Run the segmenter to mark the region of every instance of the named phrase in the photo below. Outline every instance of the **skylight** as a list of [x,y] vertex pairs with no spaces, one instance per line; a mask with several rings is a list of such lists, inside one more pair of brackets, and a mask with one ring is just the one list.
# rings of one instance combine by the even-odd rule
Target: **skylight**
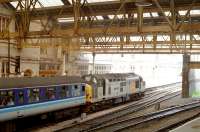
[[158,13],[157,12],[153,12],[151,13],[153,17],[158,17]]
[[130,40],[133,41],[142,41],[141,37],[139,36],[130,36]]
[[64,5],[62,1],[60,0],[39,0],[40,3],[45,7],[59,6]]
[[171,12],[170,11],[166,11],[164,12],[166,16],[171,16]]
[[98,20],[103,20],[103,17],[101,16],[96,16]]
[[117,0],[87,0],[88,2],[89,3],[102,2],[115,1],[119,1]]
[[74,17],[70,17],[68,18],[59,18],[58,19],[57,18],[58,22],[63,23],[70,22],[74,22]]
[[[102,2],[115,1],[120,1],[118,0],[87,0],[88,3],[95,3]],[[72,5],[72,0],[68,0],[69,1]],[[83,2],[82,0],[81,2]]]
[[190,13],[192,15],[199,15],[200,14],[200,10],[191,10]]
[[[64,5],[62,1],[60,0],[38,0],[38,1],[35,6],[35,8],[47,7],[60,6]],[[15,2],[10,2],[11,5],[16,8],[18,4],[18,1],[13,1]],[[25,2],[26,1],[22,0],[22,5],[26,4],[25,3]],[[19,10],[19,6],[18,9],[16,10]],[[30,7],[33,8],[33,6]]]
[[[120,15],[116,15],[116,18],[121,19],[122,19],[124,15],[122,14],[118,14]],[[114,18],[115,15],[109,15],[107,16],[111,19],[115,19]],[[128,17],[127,13],[125,16],[126,17]]]
[[134,13],[134,18],[137,18],[137,13]]
[[150,13],[143,13],[143,17],[150,17]]
[[178,12],[180,13],[178,14],[182,15],[186,15],[187,11],[188,10],[182,10]]
[[109,18],[112,19],[114,18],[114,15],[108,15]]
[[[13,1],[15,2],[10,2],[11,5],[15,8],[17,8],[17,10],[20,10],[20,6],[17,7],[18,3],[18,1]],[[40,4],[38,2],[35,4],[35,8],[40,8]],[[22,6],[25,5],[25,0],[22,0],[21,2]],[[29,7],[32,9],[33,7],[34,6]]]
[[121,14],[117,15],[118,18],[121,19],[123,18],[123,14]]
[[18,2],[14,1],[16,2],[10,2],[10,3],[15,9],[17,6]]

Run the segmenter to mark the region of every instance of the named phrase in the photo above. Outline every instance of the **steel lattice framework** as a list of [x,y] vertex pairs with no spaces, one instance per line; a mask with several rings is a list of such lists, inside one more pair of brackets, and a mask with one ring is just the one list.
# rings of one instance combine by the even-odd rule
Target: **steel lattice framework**
[[[90,3],[86,0],[83,1],[79,0],[72,0],[72,4],[67,0],[62,0],[65,5],[52,7],[45,7],[37,0],[1,0],[0,3],[8,5],[16,13],[12,16],[15,20],[16,24],[16,31],[12,32],[7,29],[3,32],[0,33],[0,38],[12,40],[17,46],[22,47],[27,45],[44,46],[62,46],[68,50],[76,50],[97,53],[174,53],[178,54],[187,53],[200,53],[200,13],[190,13],[195,10],[200,11],[200,0],[145,0],[151,4],[151,6],[136,6],[136,0],[123,0],[106,2]],[[38,31],[33,31],[29,30],[31,21],[39,21],[43,28]],[[58,18],[62,17],[74,17],[74,22],[62,23],[58,22]],[[12,7],[9,2],[18,1],[17,9]],[[43,42],[44,39],[48,39],[55,40],[52,42]],[[39,4],[42,8],[35,8],[35,4]],[[186,13],[181,14],[181,10]],[[150,16],[145,16],[147,14]]]

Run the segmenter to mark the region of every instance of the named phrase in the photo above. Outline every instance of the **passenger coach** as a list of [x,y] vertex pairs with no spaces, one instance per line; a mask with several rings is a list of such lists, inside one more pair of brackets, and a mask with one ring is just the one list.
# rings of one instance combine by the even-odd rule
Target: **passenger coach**
[[0,79],[0,122],[13,119],[20,118],[28,116],[35,115],[58,110],[68,108],[84,105],[86,103],[85,90],[86,85],[80,77],[69,77],[64,76],[60,77],[34,77],[28,78],[30,77],[16,78],[6,78]]

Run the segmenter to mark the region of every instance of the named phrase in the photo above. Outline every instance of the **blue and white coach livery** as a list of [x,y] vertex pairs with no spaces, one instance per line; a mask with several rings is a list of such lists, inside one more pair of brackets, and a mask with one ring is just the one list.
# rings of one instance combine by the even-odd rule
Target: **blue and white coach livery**
[[5,78],[0,80],[0,122],[8,120],[30,116],[44,113],[73,107],[78,106],[84,105],[86,102],[85,92],[85,88],[86,84],[82,80],[80,77],[69,77],[63,76],[61,77],[34,77],[30,78],[26,77],[20,78]]

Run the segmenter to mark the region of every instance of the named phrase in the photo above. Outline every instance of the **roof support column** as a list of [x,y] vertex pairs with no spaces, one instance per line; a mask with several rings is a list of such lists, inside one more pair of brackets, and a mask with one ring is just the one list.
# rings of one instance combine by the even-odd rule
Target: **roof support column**
[[80,0],[72,0],[73,7],[74,13],[74,34],[77,34],[78,33],[80,18],[80,3],[81,5]]
[[92,55],[93,59],[92,68],[92,74],[95,74],[95,57],[96,55],[93,51]]
[[137,14],[138,18],[137,21],[138,19],[137,25],[138,23],[137,27],[138,25],[138,32],[142,32],[143,18],[143,7],[142,6],[138,6],[137,8],[138,12],[137,11],[138,16]]
[[153,34],[153,49],[156,50],[157,44],[157,35],[155,34]]
[[176,18],[175,5],[174,0],[170,0],[170,5],[171,17],[172,21],[171,19],[172,23],[172,28],[171,39],[170,50],[172,53],[172,46],[175,45],[176,45],[176,30],[175,32],[176,24]]
[[189,96],[189,72],[190,68],[189,67],[190,59],[190,55],[186,53],[183,55],[183,61],[182,76],[182,97],[184,98],[188,98]]

